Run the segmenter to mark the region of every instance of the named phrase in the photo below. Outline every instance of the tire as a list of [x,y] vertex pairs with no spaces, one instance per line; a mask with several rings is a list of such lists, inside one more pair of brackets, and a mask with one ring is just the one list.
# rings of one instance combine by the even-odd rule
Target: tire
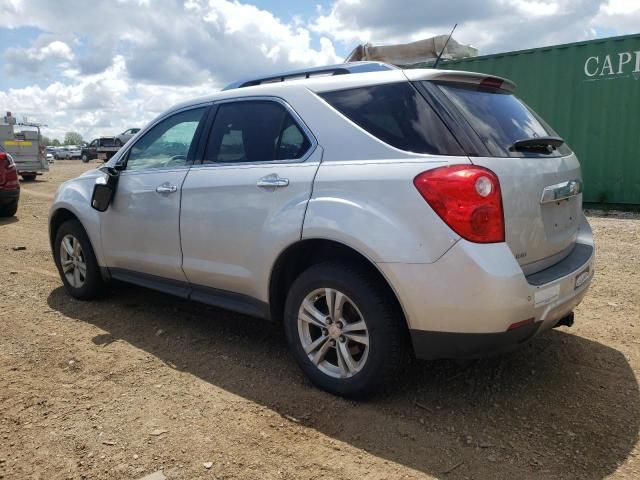
[[21,174],[23,181],[34,181],[36,178],[36,174]]
[[[337,395],[354,398],[363,398],[391,384],[407,356],[405,319],[395,301],[380,282],[367,271],[359,266],[334,262],[327,262],[312,266],[301,274],[292,284],[285,305],[284,326],[290,350],[294,358],[310,381],[320,388]],[[315,313],[325,314],[327,309],[327,293],[326,288],[345,295],[341,315],[335,315],[330,326],[322,329],[315,321],[303,321],[299,316],[304,301],[312,302],[315,297],[319,299],[312,304],[316,307]],[[324,345],[322,338],[327,338],[330,346],[325,348],[324,358],[316,364],[311,360],[310,355],[320,355]],[[365,329],[355,327],[364,321]],[[368,337],[368,345],[359,342]],[[305,346],[310,349],[310,354],[305,353]],[[332,298],[338,298],[338,294],[332,294]],[[340,331],[340,326],[346,327],[344,331]],[[348,354],[351,362],[346,360]]]
[[0,217],[10,217],[15,215],[17,211],[18,207],[18,199],[17,199],[10,204],[0,207]]
[[81,158],[81,159],[83,163],[87,163],[89,162],[89,158],[88,157],[86,154],[83,154]]
[[[92,247],[88,237],[82,225],[76,220],[68,220],[61,225],[57,230],[53,247],[54,259],[65,288],[70,295],[81,300],[89,300],[97,297],[103,290],[104,282]],[[78,265],[71,269],[71,280],[63,270],[62,264],[72,255],[63,258],[62,247],[63,240],[70,240],[73,247],[73,238],[79,243],[80,249],[74,259],[79,263],[84,262],[84,276],[82,273],[82,268]],[[78,270],[78,278],[79,282],[76,283],[76,270]]]

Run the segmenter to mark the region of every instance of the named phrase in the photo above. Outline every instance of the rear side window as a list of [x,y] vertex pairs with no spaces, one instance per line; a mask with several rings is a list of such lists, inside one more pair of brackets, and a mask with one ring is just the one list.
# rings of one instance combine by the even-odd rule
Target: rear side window
[[424,99],[408,82],[403,82],[322,93],[321,97],[337,110],[365,130],[382,141],[401,150],[418,153],[440,155],[464,155],[464,151],[438,116]]
[[311,143],[286,109],[278,102],[255,100],[220,104],[210,135],[204,163],[225,163],[293,160],[301,158],[309,150]]
[[545,136],[558,136],[552,129],[520,100],[509,92],[474,85],[448,84],[440,83],[439,87],[450,101],[455,105],[488,148],[492,155],[504,157],[555,156],[566,155],[570,153],[570,149],[564,144],[550,154],[535,152],[512,151],[511,147],[516,141]]

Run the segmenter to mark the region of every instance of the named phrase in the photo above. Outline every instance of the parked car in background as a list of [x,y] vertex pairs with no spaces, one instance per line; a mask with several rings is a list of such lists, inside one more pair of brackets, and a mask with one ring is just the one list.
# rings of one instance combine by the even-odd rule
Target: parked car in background
[[54,152],[54,159],[58,160],[65,159],[66,159],[66,147],[58,147]]
[[16,165],[11,155],[0,144],[0,217],[14,216],[17,210],[19,201],[20,187]]
[[140,128],[131,128],[120,134],[115,137],[115,142],[116,146],[120,146],[124,145],[127,141],[140,131]]
[[118,151],[120,147],[116,145],[116,137],[101,137],[91,141],[88,145],[84,146],[81,151],[81,160],[85,163],[93,159],[100,158],[107,160],[113,156]]
[[81,158],[81,148],[77,146],[66,146],[57,151],[55,155],[55,159],[77,159]]
[[505,79],[476,73],[430,69],[403,70],[377,62],[358,62],[238,82],[204,99],[185,102],[158,117],[102,167],[60,186],[50,212],[50,240],[54,259],[68,294],[84,300],[104,292],[104,282],[114,278],[193,300],[284,323],[284,332],[294,359],[313,383],[337,395],[365,396],[398,376],[408,355],[424,358],[477,358],[513,350],[547,329],[573,324],[573,309],[583,300],[594,273],[593,235],[582,210],[581,164],[566,143],[514,94],[515,84]]

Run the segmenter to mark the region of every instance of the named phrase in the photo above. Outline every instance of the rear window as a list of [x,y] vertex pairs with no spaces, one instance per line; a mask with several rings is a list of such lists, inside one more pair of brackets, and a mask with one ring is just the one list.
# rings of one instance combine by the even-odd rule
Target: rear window
[[543,157],[567,155],[572,152],[565,143],[550,154],[530,151],[511,151],[511,147],[516,141],[545,136],[558,136],[555,132],[539,117],[520,100],[512,94],[499,90],[473,85],[448,84],[440,83],[439,87],[447,97],[460,111],[490,151],[493,156],[508,157]]
[[321,97],[337,110],[362,128],[380,140],[392,146],[405,151],[425,154],[444,155],[464,155],[464,151],[447,128],[425,100],[409,83],[399,83],[366,87],[322,93]]

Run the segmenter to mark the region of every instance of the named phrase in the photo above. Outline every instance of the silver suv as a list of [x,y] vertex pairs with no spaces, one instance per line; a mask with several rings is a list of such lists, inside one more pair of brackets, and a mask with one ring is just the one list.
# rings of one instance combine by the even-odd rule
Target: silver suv
[[573,323],[572,309],[582,301],[593,274],[594,249],[591,230],[582,212],[582,185],[579,161],[561,138],[513,94],[515,87],[509,80],[473,73],[432,70],[401,70],[385,64],[362,62],[242,81],[210,96],[178,105],[151,122],[104,166],[61,185],[50,212],[50,238],[54,258],[67,291],[79,300],[96,297],[110,278],[133,283],[192,300],[283,323],[292,355],[313,383],[340,396],[366,396],[393,378],[406,358],[473,358],[509,351],[549,328]]

